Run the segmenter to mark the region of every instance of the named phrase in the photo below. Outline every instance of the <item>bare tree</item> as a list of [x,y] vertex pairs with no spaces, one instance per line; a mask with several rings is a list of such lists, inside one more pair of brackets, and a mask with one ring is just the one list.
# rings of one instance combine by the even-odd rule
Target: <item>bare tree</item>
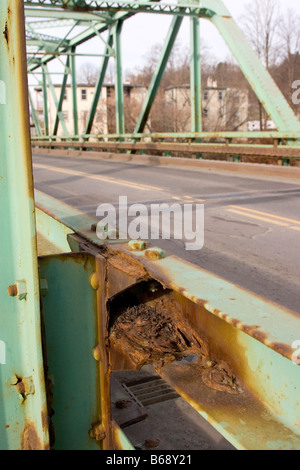
[[277,62],[279,48],[280,28],[282,23],[281,18],[281,14],[278,0],[253,0],[252,2],[247,4],[245,8],[246,13],[242,16],[242,22],[244,27],[244,31],[248,39],[253,46],[256,52],[263,62],[267,69],[268,69]]
[[99,72],[99,70],[94,64],[90,63],[84,63],[80,68],[77,79],[79,83],[86,85],[95,85],[96,83]]
[[[265,65],[266,69],[270,71],[271,67],[275,66],[280,58],[280,29],[282,25],[281,15],[278,0],[252,0],[252,2],[247,4],[245,8],[245,13],[242,18],[242,23],[244,27],[244,31],[247,37],[257,54]],[[268,117],[261,103],[258,101],[258,110],[261,130],[264,129]]]
[[300,18],[290,9],[282,20],[280,31],[279,35],[282,43],[282,62],[274,71],[275,79],[289,102],[291,106],[293,106],[292,99],[292,83],[299,77],[300,67],[300,58],[299,54],[300,46]]

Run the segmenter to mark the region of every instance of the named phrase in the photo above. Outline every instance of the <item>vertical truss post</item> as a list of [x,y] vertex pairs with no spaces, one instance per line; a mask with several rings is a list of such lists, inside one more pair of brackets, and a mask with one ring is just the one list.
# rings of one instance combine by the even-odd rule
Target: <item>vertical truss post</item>
[[[190,89],[191,111],[191,132],[202,132],[202,94],[201,71],[200,35],[200,19],[196,17],[192,17],[190,20],[190,52],[191,56],[190,65]],[[203,156],[198,153],[195,158],[199,159]],[[201,142],[201,139],[197,138],[196,141],[197,143]]]
[[191,132],[202,132],[202,101],[201,78],[201,67],[200,44],[200,22],[199,18],[193,17],[190,19],[191,37],[191,59],[190,78],[191,100]]
[[116,114],[116,134],[125,134],[124,104],[124,100],[123,79],[122,62],[121,39],[121,34],[122,30],[123,22],[118,20],[113,27],[113,33],[115,53],[115,92]]
[[69,135],[68,129],[67,129],[64,118],[63,114],[59,109],[59,103],[56,94],[54,86],[51,79],[47,65],[45,65],[45,68],[47,79],[52,97],[55,106],[57,111],[57,116],[59,119],[62,127],[63,133],[65,136]]
[[0,366],[0,448],[6,450],[25,450],[44,449],[49,447],[46,394],[45,390],[41,332],[35,216],[28,103],[28,88],[26,64],[24,5],[22,0],[0,0],[0,137],[1,143],[0,166],[0,218],[4,222],[0,232],[0,261],[1,265],[0,288],[0,326],[1,355]]
[[61,113],[65,94],[67,82],[69,74],[70,58],[70,56],[67,56],[67,58],[64,73],[61,90],[60,97],[58,103],[57,109],[57,113],[54,126],[53,135],[55,136],[57,135],[60,118],[59,115]]
[[34,123],[38,136],[41,137],[42,135],[42,131],[40,123],[38,117],[30,92],[29,93],[29,100],[31,113]]
[[71,56],[71,71],[72,91],[73,113],[73,127],[74,135],[78,135],[79,131],[78,126],[78,111],[77,94],[77,90],[76,69],[76,58],[75,54],[76,50],[76,47],[72,47],[71,50],[72,55]]
[[44,66],[42,66],[42,79],[43,99],[43,103],[44,123],[44,130],[45,136],[49,136],[49,125],[48,106],[48,102],[47,83],[46,74],[44,68]]
[[110,32],[108,39],[107,46],[105,52],[105,56],[103,59],[102,65],[99,74],[95,89],[94,96],[87,122],[85,131],[85,135],[89,135],[92,129],[95,116],[104,81],[110,56],[109,56],[111,48],[113,44],[113,36]]
[[137,123],[135,129],[134,133],[139,133],[143,132],[151,110],[156,95],[167,64],[173,47],[183,20],[183,16],[175,16],[172,21],[166,40],[150,84],[148,90],[143,106],[142,110]]

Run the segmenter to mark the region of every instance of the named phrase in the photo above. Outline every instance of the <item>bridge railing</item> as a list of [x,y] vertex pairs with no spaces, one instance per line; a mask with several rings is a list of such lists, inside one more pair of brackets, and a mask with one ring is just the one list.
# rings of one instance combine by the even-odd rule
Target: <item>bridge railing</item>
[[190,155],[195,155],[200,159],[202,155],[225,156],[234,156],[237,160],[241,157],[275,157],[279,159],[300,159],[300,134],[288,132],[268,132],[212,132],[190,133],[152,133],[130,134],[88,135],[41,137],[32,137],[32,147],[37,148],[63,149],[70,148],[84,150],[143,152],[178,153]]

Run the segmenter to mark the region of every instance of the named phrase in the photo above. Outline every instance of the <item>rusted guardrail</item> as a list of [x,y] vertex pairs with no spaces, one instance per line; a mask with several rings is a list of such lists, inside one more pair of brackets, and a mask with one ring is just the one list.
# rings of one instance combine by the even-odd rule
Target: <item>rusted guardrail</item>
[[65,149],[65,148],[97,150],[103,151],[158,152],[176,152],[192,154],[200,154],[229,156],[274,157],[278,159],[295,159],[300,158],[300,136],[295,136],[295,134],[262,132],[261,133],[229,133],[174,134],[150,134],[98,136],[93,136],[91,141],[87,141],[88,137],[84,138],[78,136],[47,138],[43,139],[39,138],[33,138],[32,141],[33,148],[39,147],[40,148]]

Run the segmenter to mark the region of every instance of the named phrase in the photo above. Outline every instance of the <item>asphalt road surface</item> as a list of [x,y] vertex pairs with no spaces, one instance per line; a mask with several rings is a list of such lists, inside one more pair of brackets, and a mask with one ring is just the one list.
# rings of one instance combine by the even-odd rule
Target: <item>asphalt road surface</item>
[[160,246],[197,265],[251,291],[300,314],[300,182],[292,180],[268,179],[241,176],[202,169],[166,168],[149,165],[140,165],[89,158],[37,155],[33,156],[35,188],[96,217],[96,208],[103,203],[111,203],[118,206],[119,196],[127,196],[129,204],[138,202],[148,205],[156,203],[204,204],[205,221],[203,249],[196,251],[187,251],[182,240],[161,240],[153,242],[156,246]]

